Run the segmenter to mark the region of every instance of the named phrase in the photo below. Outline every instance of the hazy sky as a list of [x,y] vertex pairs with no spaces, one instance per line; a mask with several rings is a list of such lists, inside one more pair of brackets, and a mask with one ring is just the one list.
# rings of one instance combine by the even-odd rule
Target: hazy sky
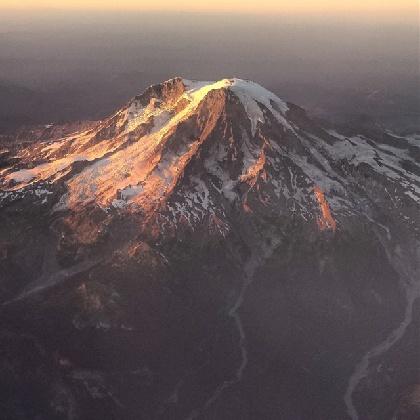
[[21,123],[27,121],[48,121],[99,118],[107,115],[149,85],[177,76],[202,80],[215,80],[234,76],[253,80],[276,92],[279,96],[303,106],[317,115],[363,113],[379,115],[383,120],[389,116],[418,116],[419,52],[419,32],[417,0],[177,0],[6,0],[0,0],[0,121]]
[[102,9],[122,9],[158,10],[209,11],[217,12],[224,11],[253,12],[270,13],[274,12],[295,13],[319,13],[323,14],[340,13],[349,13],[383,15],[412,15],[418,13],[418,0],[260,0],[256,1],[242,0],[157,0],[150,1],[134,0],[61,0],[57,3],[57,0],[1,0],[0,8],[30,8],[37,9],[41,8]]

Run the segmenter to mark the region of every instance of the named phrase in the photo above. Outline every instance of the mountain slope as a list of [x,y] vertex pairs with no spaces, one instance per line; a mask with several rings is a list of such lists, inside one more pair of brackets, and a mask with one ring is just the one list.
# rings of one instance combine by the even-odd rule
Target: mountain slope
[[[215,82],[196,82],[175,78],[146,90],[113,115],[82,132],[53,141],[38,142],[19,149],[14,157],[4,153],[0,176],[1,246],[2,334],[9,340],[11,349],[31,344],[37,349],[27,376],[8,365],[21,362],[12,349],[5,355],[6,395],[14,388],[18,397],[6,396],[5,409],[12,419],[21,411],[26,418],[141,418],[348,419],[404,419],[408,396],[418,385],[418,333],[413,328],[419,293],[419,267],[420,139],[415,136],[403,138],[385,132],[345,136],[317,125],[300,107],[283,101],[254,82],[231,78]],[[404,363],[412,358],[414,366]]]

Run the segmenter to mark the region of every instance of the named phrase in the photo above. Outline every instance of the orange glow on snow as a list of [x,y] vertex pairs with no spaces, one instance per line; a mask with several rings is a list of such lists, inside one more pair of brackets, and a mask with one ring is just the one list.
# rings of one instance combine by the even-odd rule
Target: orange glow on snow
[[332,229],[335,233],[336,227],[336,222],[333,217],[331,213],[330,208],[324,194],[320,188],[316,186],[314,189],[315,196],[317,200],[321,210],[322,216],[318,218],[318,225],[320,230]]

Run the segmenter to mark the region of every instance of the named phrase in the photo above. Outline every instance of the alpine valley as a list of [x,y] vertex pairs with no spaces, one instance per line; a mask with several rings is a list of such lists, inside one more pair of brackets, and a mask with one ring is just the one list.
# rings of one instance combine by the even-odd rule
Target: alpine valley
[[378,128],[357,132],[338,132],[310,118],[301,107],[283,101],[256,83],[240,79],[200,82],[177,78],[152,86],[104,121],[75,125],[74,131],[47,126],[34,137],[21,135],[19,141],[3,143],[0,158],[0,417],[9,420],[156,420],[419,420],[420,412],[420,135],[400,136]]

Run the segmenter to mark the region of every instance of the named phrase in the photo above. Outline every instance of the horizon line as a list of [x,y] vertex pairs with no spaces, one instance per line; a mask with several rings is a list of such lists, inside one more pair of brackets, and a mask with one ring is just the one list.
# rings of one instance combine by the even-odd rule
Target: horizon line
[[175,14],[209,16],[215,16],[232,15],[248,17],[256,16],[261,17],[316,18],[323,18],[327,19],[336,18],[340,20],[362,19],[364,21],[370,20],[374,25],[375,19],[386,20],[390,22],[413,21],[418,22],[420,15],[420,6],[415,14],[412,9],[402,9],[399,14],[396,10],[387,10],[377,11],[374,21],[369,13],[364,10],[350,10],[346,11],[340,10],[277,10],[267,11],[269,10],[231,9],[214,10],[210,9],[187,9],[181,8],[177,9],[159,8],[123,7],[110,7],[100,8],[87,6],[83,7],[50,6],[36,7],[0,6],[0,11],[25,15],[26,13],[35,14],[46,12],[53,13],[75,13],[79,12],[88,13],[110,13],[123,14],[127,13],[150,14],[161,14],[166,15]]

